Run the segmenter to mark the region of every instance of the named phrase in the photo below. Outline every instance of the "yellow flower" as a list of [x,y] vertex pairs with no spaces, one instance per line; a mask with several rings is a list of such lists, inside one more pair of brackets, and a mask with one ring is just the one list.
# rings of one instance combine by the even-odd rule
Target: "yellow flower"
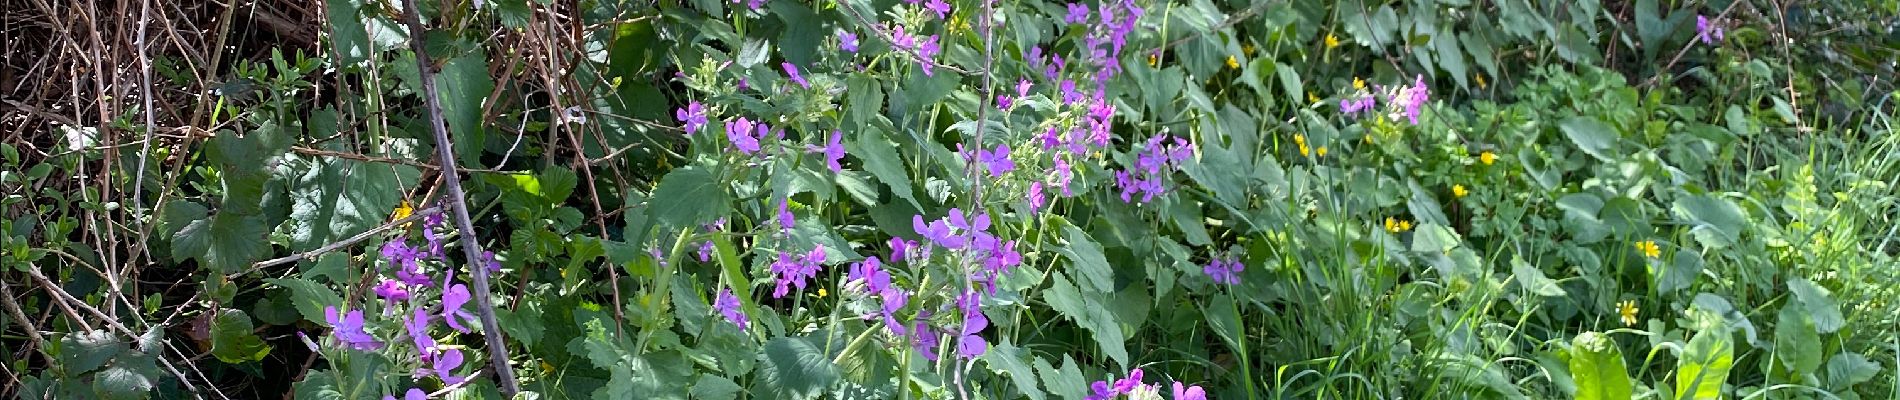
[[1154,54],[1150,54],[1148,58],[1148,65],[1152,66],[1156,66],[1158,63],[1158,55]]
[[1385,221],[1385,229],[1391,233],[1398,233],[1408,231],[1413,227],[1411,221],[1396,219],[1392,217],[1388,217]]
[[1452,192],[1455,198],[1460,198],[1464,197],[1468,194],[1468,190],[1460,184],[1455,184],[1452,188]]
[[1320,146],[1315,149],[1316,156],[1321,157],[1325,157],[1328,152],[1328,148],[1325,146]]
[[1243,54],[1250,56],[1254,54],[1256,49],[1253,43],[1250,42],[1243,45]]
[[825,288],[819,287],[816,294],[818,298],[823,298],[828,296],[828,292]]
[[1638,308],[1633,300],[1626,300],[1618,304],[1618,313],[1622,323],[1626,326],[1633,326],[1637,321]]
[[1310,155],[1310,148],[1304,143],[1298,143],[1298,150],[1301,156],[1306,156]]
[[[410,217],[413,213],[414,210],[412,205],[406,198],[398,207],[394,209],[391,219],[392,222],[401,220]],[[405,223],[399,228],[406,230],[409,228],[412,223]]]
[[1487,88],[1487,82],[1482,74],[1483,73],[1475,73],[1475,80],[1481,89]]
[[1320,99],[1312,92],[1308,90],[1307,97],[1310,103],[1319,103]]
[[1483,151],[1480,155],[1480,161],[1485,165],[1491,165],[1495,162],[1497,158],[1496,154],[1490,151]]
[[1658,258],[1660,254],[1660,247],[1653,241],[1639,241],[1634,244],[1638,251],[1646,257],[1651,258]]
[[1293,135],[1293,139],[1295,143],[1303,145],[1306,143],[1304,138],[1302,134],[1297,134],[1297,133]]
[[1354,89],[1359,90],[1364,90],[1366,86],[1365,81],[1359,77],[1355,77],[1353,81],[1353,85]]
[[1239,69],[1240,65],[1236,57],[1231,55],[1226,59],[1227,66],[1232,69]]
[[1333,34],[1329,33],[1325,38],[1324,42],[1325,46],[1329,49],[1338,47],[1340,43],[1337,37]]

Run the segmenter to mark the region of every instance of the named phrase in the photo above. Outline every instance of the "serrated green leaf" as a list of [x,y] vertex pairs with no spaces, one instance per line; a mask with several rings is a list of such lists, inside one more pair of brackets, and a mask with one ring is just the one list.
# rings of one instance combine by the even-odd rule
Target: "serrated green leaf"
[[1091,332],[1100,349],[1120,365],[1127,365],[1127,353],[1124,334],[1114,316],[1106,310],[1098,292],[1091,292],[1086,296],[1074,286],[1064,274],[1053,274],[1053,283],[1049,290],[1043,292],[1045,301],[1060,314],[1067,317],[1083,328]]
[[488,72],[487,52],[469,52],[461,56],[450,59],[443,65],[435,80],[443,119],[447,126],[460,167],[471,168],[486,168],[481,160],[487,135],[482,123],[484,102],[494,89],[494,81]]
[[231,309],[223,309],[213,318],[210,329],[213,355],[225,363],[236,364],[261,360],[267,356],[271,350],[253,331],[253,325],[249,316],[241,310]]
[[1042,400],[1046,398],[1043,392],[1038,388],[1036,377],[1031,371],[1030,365],[1023,360],[1031,357],[1028,352],[1009,343],[1004,343],[991,348],[981,357],[995,374],[1007,375],[1015,385],[1016,391],[1033,400]]
[[1607,162],[1619,157],[1615,150],[1619,135],[1616,129],[1598,119],[1592,117],[1574,116],[1559,122],[1559,126],[1569,140],[1581,150],[1601,161]]
[[1244,347],[1240,340],[1244,340],[1243,331],[1235,303],[1229,296],[1214,296],[1211,302],[1203,308],[1204,317],[1209,329],[1234,351],[1241,351]]
[[806,399],[815,397],[840,377],[836,367],[822,350],[803,339],[791,337],[779,337],[767,342],[759,356],[762,367],[757,371],[760,384],[772,398]]
[[60,338],[59,360],[66,372],[75,375],[93,370],[103,366],[116,355],[126,349],[126,344],[119,340],[106,330],[95,330],[86,332],[74,332]]
[[1063,354],[1064,363],[1060,369],[1054,368],[1047,360],[1040,358],[1035,359],[1035,367],[1044,385],[1053,394],[1069,400],[1083,400],[1088,397],[1087,388],[1088,382],[1077,366],[1077,362],[1069,355]]
[[1568,366],[1577,388],[1576,400],[1623,400],[1632,398],[1633,387],[1618,346],[1609,336],[1594,332],[1585,332],[1575,338],[1570,349]]
[[572,194],[578,183],[578,177],[572,170],[558,166],[553,166],[545,169],[536,174],[536,180],[540,186],[542,197],[550,204],[558,205],[564,203]]
[[700,224],[711,222],[727,214],[730,206],[726,191],[711,173],[695,166],[672,170],[661,179],[649,202],[650,214],[667,227],[678,229],[694,229]]
[[737,394],[742,388],[731,380],[720,376],[709,374],[704,374],[693,384],[690,394],[693,399],[706,400],[731,400],[736,398]]
[[198,234],[186,234],[186,229],[205,229],[203,226],[192,228],[193,224],[201,224],[208,218],[208,211],[203,205],[189,201],[175,201],[167,205],[164,212],[165,216],[164,220],[166,229],[173,232],[171,254],[173,262],[182,262],[187,259],[202,255],[209,246],[209,236]]
[[326,320],[324,311],[326,307],[339,307],[340,312],[344,301],[336,292],[327,287],[308,280],[297,278],[271,278],[264,281],[290,290],[291,294],[290,298],[293,306],[303,315],[305,319],[323,326],[329,326]]
[[1804,278],[1795,278],[1788,281],[1788,286],[1794,294],[1814,323],[1816,331],[1823,334],[1832,333],[1846,326],[1846,321],[1841,313],[1837,302],[1831,298],[1831,292],[1824,288]]
[[908,201],[911,206],[921,208],[914,194],[913,184],[905,168],[898,150],[893,144],[874,128],[867,128],[859,131],[854,141],[850,143],[851,153],[863,161],[864,168],[888,187],[897,197]]
[[289,183],[289,196],[292,203],[290,218],[286,223],[289,233],[291,250],[308,251],[381,225],[391,214],[400,201],[404,190],[399,182],[417,183],[420,175],[416,167],[401,165],[374,164],[352,160],[336,159],[305,164],[310,168]]
[[1063,229],[1067,245],[1060,251],[1071,260],[1073,266],[1081,278],[1087,289],[1099,292],[1114,292],[1114,276],[1112,268],[1103,254],[1102,247],[1093,240],[1087,233],[1072,225],[1064,224]]

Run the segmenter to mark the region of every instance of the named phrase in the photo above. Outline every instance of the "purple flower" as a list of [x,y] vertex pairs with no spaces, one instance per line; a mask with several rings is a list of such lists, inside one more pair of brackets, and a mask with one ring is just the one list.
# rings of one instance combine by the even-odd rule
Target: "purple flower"
[[[402,400],[427,400],[427,393],[418,388],[412,388],[407,391]],[[386,395],[382,398],[385,400],[397,400],[393,395]]]
[[1411,124],[1417,125],[1421,106],[1429,101],[1429,89],[1425,84],[1422,75],[1417,75],[1413,86],[1400,89],[1389,101],[1402,109],[1402,115],[1406,116]]
[[861,262],[853,263],[852,269],[848,272],[847,279],[854,281],[863,282],[866,293],[879,294],[892,290],[890,275],[881,269],[881,261],[875,255]]
[[346,347],[361,351],[370,351],[379,349],[384,345],[364,330],[364,319],[362,310],[349,310],[339,318],[338,311],[335,306],[326,306],[325,313],[326,320],[333,328],[333,336]]
[[1028,79],[1024,78],[1019,80],[1015,87],[1017,95],[1020,98],[1027,97],[1033,85]]
[[710,262],[712,254],[714,253],[714,243],[710,241],[700,242],[696,255],[698,260],[703,263]]
[[782,231],[787,232],[793,229],[795,223],[794,214],[788,210],[788,200],[781,200],[778,207],[777,219]]
[[1115,382],[1113,387],[1116,392],[1125,394],[1130,392],[1142,384],[1143,372],[1139,367],[1130,371],[1128,376]]
[[950,5],[942,0],[928,0],[924,5],[924,7],[932,11],[936,12],[940,20],[946,18],[948,13],[950,13],[951,9]]
[[1063,21],[1070,24],[1077,24],[1086,23],[1090,12],[1088,6],[1080,3],[1069,3],[1067,6],[1068,13]]
[[845,156],[845,150],[841,143],[842,136],[842,132],[834,130],[832,134],[824,147],[808,146],[808,151],[820,152],[824,154],[829,169],[835,173],[841,172],[842,168],[839,161]]
[[1706,45],[1712,45],[1723,40],[1723,28],[1719,22],[1712,23],[1706,16],[1698,15],[1696,28],[1697,32],[1697,38]]
[[801,290],[805,287],[809,278],[815,277],[827,257],[825,249],[821,244],[800,258],[795,258],[790,252],[781,252],[775,262],[771,264],[770,269],[772,273],[777,274],[776,285],[773,295],[774,298],[781,298],[793,288]]
[[1108,381],[1095,381],[1090,385],[1091,393],[1084,399],[1089,400],[1108,400],[1119,394],[1113,391]]
[[997,108],[1007,110],[1013,108],[1014,104],[1013,98],[1005,94],[999,94],[995,96]]
[[404,326],[418,352],[426,356],[431,353],[437,344],[433,338],[428,333],[431,316],[425,308],[418,307],[413,310],[411,318],[404,319]]
[[746,314],[740,309],[741,305],[740,300],[731,292],[730,288],[722,288],[717,294],[713,306],[718,311],[723,315],[725,319],[737,326],[742,330],[748,329],[749,325],[749,320]]
[[762,134],[765,129],[764,123],[756,124],[741,116],[734,121],[726,123],[726,135],[733,146],[743,153],[749,155],[758,152],[761,148],[757,137],[753,137],[753,132],[756,127]]
[[384,279],[372,290],[376,295],[390,302],[410,300],[410,295],[405,284],[397,280]]
[[1204,390],[1199,386],[1185,386],[1180,382],[1173,382],[1173,400],[1207,400]]
[[927,248],[924,248],[914,241],[909,241],[898,237],[894,237],[889,240],[889,244],[892,250],[891,257],[893,262],[926,257],[928,256]]
[[[913,227],[915,232],[931,242],[945,248],[958,249],[966,245],[964,237],[954,234],[949,223],[943,219],[926,223],[921,215],[914,215],[913,220]],[[961,214],[961,210],[953,210],[954,213]]]
[[882,305],[880,308],[880,315],[887,328],[895,335],[904,335],[907,331],[905,326],[896,319],[896,313],[901,310],[906,306],[908,299],[908,294],[900,290],[888,290],[881,295]]
[[1217,283],[1230,285],[1239,284],[1239,274],[1246,266],[1236,259],[1231,258],[1218,258],[1210,261],[1208,265],[1203,268],[1203,272]]
[[1076,90],[1076,83],[1072,80],[1064,80],[1059,83],[1064,105],[1071,105],[1083,99],[1083,96]]
[[[751,10],[756,11],[760,9],[764,6],[765,0],[749,0],[747,5]],[[742,0],[732,0],[731,2],[734,4],[739,4]]]
[[912,328],[911,331],[914,336],[912,344],[914,349],[922,354],[926,360],[935,361],[939,358],[934,350],[939,346],[940,342],[939,336],[940,332],[923,321],[929,315],[920,313],[918,320]]
[[1370,110],[1376,105],[1376,101],[1374,97],[1370,95],[1366,95],[1356,98],[1341,99],[1340,104],[1341,112],[1345,114],[1354,114]]
[[854,33],[846,31],[839,31],[840,46],[845,52],[856,53],[859,47],[859,38]]
[[498,260],[495,253],[485,250],[480,254],[480,258],[481,265],[485,266],[490,273],[497,273],[501,272],[502,268],[501,264]]
[[676,110],[676,118],[684,124],[683,128],[687,135],[694,134],[708,124],[708,121],[703,104],[697,101],[692,101],[686,107]]
[[453,371],[461,366],[464,361],[464,355],[459,349],[449,349],[430,360],[430,366],[414,371],[414,375],[418,377],[432,375],[439,377],[445,385],[455,385],[466,381],[468,377],[454,375]]
[[1045,197],[1043,191],[1043,184],[1037,181],[1030,186],[1027,193],[1027,197],[1030,209],[1032,213],[1041,210],[1045,203]]
[[781,64],[782,69],[787,73],[790,79],[804,88],[808,89],[811,87],[810,83],[801,76],[797,67],[793,64],[789,62],[785,62]]
[[918,44],[918,55],[924,60],[920,63],[920,67],[926,76],[934,76],[933,72],[934,68],[934,58],[941,52],[938,35],[931,35]]
[[476,323],[475,316],[462,307],[470,301],[472,296],[465,284],[455,284],[442,292],[442,315],[451,327],[459,332],[468,333],[470,329],[462,325],[462,321],[466,321],[472,325]]
[[428,284],[429,280],[422,270],[419,261],[424,255],[416,249],[409,246],[402,240],[386,242],[379,253],[394,267],[395,265],[397,277],[404,282],[414,285]]
[[1007,144],[1001,144],[997,148],[986,151],[979,148],[974,153],[967,156],[975,162],[983,165],[991,177],[999,177],[1006,173],[1015,170],[1015,163],[1010,159],[1010,149]]

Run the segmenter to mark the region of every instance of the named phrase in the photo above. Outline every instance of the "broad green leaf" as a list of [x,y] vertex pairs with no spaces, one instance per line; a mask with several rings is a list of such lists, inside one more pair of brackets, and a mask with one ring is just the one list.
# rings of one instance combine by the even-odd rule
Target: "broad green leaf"
[[334,291],[327,287],[308,280],[296,278],[272,278],[263,281],[283,287],[291,291],[291,300],[293,304],[305,319],[323,326],[329,326],[326,320],[324,311],[326,307],[338,307],[339,313],[343,312],[343,299]]
[[542,197],[550,204],[558,205],[564,203],[572,194],[578,183],[578,176],[572,170],[558,166],[547,167],[536,174],[536,180],[540,186]]
[[703,374],[692,386],[690,394],[693,399],[706,400],[728,400],[735,399],[738,393],[742,388],[731,380],[717,375]]
[[308,251],[378,226],[388,219],[400,201],[404,189],[399,182],[417,183],[420,175],[416,167],[402,165],[375,164],[352,160],[334,159],[302,163],[308,169],[289,183],[289,196],[292,202],[290,218],[287,223],[292,251]]
[[1204,318],[1211,330],[1234,351],[1242,351],[1243,330],[1239,318],[1238,309],[1230,296],[1214,296],[1208,305],[1203,307]]
[[358,0],[326,0],[330,31],[328,44],[332,46],[341,64],[350,65],[365,61],[373,52],[364,23],[364,18],[359,12],[362,2]]
[[1592,117],[1574,116],[1565,119],[1558,124],[1560,128],[1577,147],[1600,161],[1608,162],[1615,158],[1620,158],[1620,154],[1615,154],[1615,149],[1619,135],[1616,129],[1598,119]]
[[220,273],[232,273],[244,270],[254,262],[266,257],[271,249],[266,239],[269,229],[260,215],[243,215],[228,211],[221,211],[207,219],[195,221],[176,232],[174,239],[174,257],[182,255],[197,258],[203,266]]
[[1714,249],[1725,248],[1737,242],[1741,233],[1748,221],[1740,208],[1729,200],[1710,194],[1681,196],[1673,203],[1673,210],[1692,226],[1690,234],[1707,247]]
[[1788,370],[1799,376],[1813,373],[1822,365],[1822,342],[1812,320],[1808,317],[1804,308],[1792,303],[1782,305],[1775,328],[1775,355]]
[[822,350],[804,339],[789,337],[777,337],[766,343],[759,357],[762,367],[758,371],[759,383],[771,394],[770,398],[806,399],[815,397],[839,378],[839,374],[835,366]]
[[1734,347],[1729,338],[1728,328],[1724,325],[1698,331],[1689,342],[1677,366],[1674,398],[1680,400],[1721,399],[1721,389],[1733,365]]
[[128,351],[118,357],[114,364],[94,374],[93,379],[94,393],[98,399],[113,400],[149,399],[156,386],[155,382],[159,375],[155,362],[150,356],[132,351]]
[[58,353],[61,366],[69,374],[78,374],[94,370],[104,365],[126,348],[126,344],[103,329],[86,332],[78,332],[70,333],[59,339],[60,349]]
[[173,232],[171,254],[173,262],[182,262],[187,259],[201,255],[209,245],[209,235],[190,235],[184,234],[185,229],[208,218],[208,211],[203,205],[189,201],[174,201],[167,204],[164,211],[165,230]]
[[1511,262],[1513,270],[1514,279],[1524,288],[1531,293],[1547,297],[1567,296],[1566,291],[1560,286],[1557,281],[1549,278],[1539,269],[1527,263],[1521,258],[1514,256]]
[[224,309],[213,318],[210,329],[213,355],[225,363],[235,364],[261,360],[269,354],[271,347],[265,344],[253,331],[253,325],[249,316],[241,310],[231,309]]
[[1011,344],[1005,343],[990,348],[982,357],[993,372],[1002,375],[1007,375],[1015,385],[1016,391],[1033,400],[1042,400],[1046,398],[1043,392],[1038,388],[1036,377],[1031,371],[1031,366],[1023,360],[1031,357],[1028,352]]
[[1575,400],[1622,400],[1631,399],[1633,388],[1624,363],[1623,356],[1615,342],[1609,336],[1595,332],[1586,332],[1577,336],[1572,343],[1568,365],[1577,389]]
[[1067,245],[1060,251],[1069,258],[1075,271],[1089,290],[1100,292],[1114,292],[1114,276],[1112,268],[1103,254],[1102,247],[1094,241],[1087,233],[1072,225],[1064,224],[1063,229]]
[[670,171],[661,179],[649,202],[650,214],[667,227],[678,229],[692,229],[701,224],[711,222],[727,214],[730,207],[726,192],[717,179],[709,172],[695,165]]
[[471,52],[448,60],[442,67],[435,80],[443,118],[449,130],[450,139],[460,167],[471,168],[484,168],[481,158],[486,140],[486,133],[482,123],[484,102],[494,89],[494,83],[489,74],[486,52]]
[[1088,397],[1087,380],[1076,366],[1077,362],[1068,354],[1063,355],[1064,363],[1060,369],[1053,367],[1047,359],[1037,358],[1034,364],[1043,384],[1053,394],[1069,400],[1084,400]]
[[1432,223],[1423,223],[1418,225],[1413,236],[1412,251],[1430,254],[1442,254],[1458,246],[1461,242],[1460,236],[1448,227]]
[[1835,300],[1831,298],[1831,293],[1827,290],[1804,278],[1795,278],[1788,281],[1788,286],[1814,323],[1816,331],[1823,334],[1834,332],[1844,327],[1846,323]]
[[1860,354],[1849,352],[1843,352],[1832,357],[1827,363],[1826,370],[1831,389],[1838,391],[1845,391],[1854,385],[1869,381],[1882,371],[1882,365],[1876,362],[1872,362]]
[[1693,251],[1676,251],[1671,262],[1663,266],[1664,270],[1657,279],[1657,291],[1667,293],[1690,287],[1701,275],[1704,265],[1704,261],[1700,253]]
[[1125,337],[1113,314],[1106,311],[1097,292],[1090,292],[1088,298],[1073,285],[1065,274],[1053,274],[1053,283],[1049,290],[1043,292],[1045,301],[1060,314],[1067,317],[1083,328],[1090,331],[1101,350],[1120,365],[1127,365],[1128,356],[1125,343]]

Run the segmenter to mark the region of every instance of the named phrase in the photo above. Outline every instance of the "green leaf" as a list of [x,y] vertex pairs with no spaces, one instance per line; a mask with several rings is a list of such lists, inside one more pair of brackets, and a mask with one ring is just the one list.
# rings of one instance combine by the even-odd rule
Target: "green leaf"
[[327,0],[326,3],[331,30],[328,43],[333,47],[341,64],[350,65],[366,61],[373,51],[363,22],[364,18],[359,12],[362,3],[357,0]]
[[697,166],[691,166],[671,171],[661,179],[650,200],[650,214],[667,227],[679,229],[695,228],[701,224],[711,222],[727,214],[731,206],[726,192],[711,173]]
[[1721,399],[1721,389],[1733,365],[1734,347],[1729,338],[1728,327],[1718,326],[1700,331],[1689,342],[1677,366],[1674,398],[1681,400],[1688,399]]
[[1566,291],[1560,286],[1557,281],[1549,278],[1539,269],[1529,264],[1521,258],[1513,256],[1512,263],[1514,279],[1524,288],[1531,293],[1547,297],[1555,297],[1567,295]]
[[1077,366],[1077,362],[1069,354],[1063,354],[1064,362],[1060,369],[1055,368],[1045,359],[1037,358],[1034,363],[1044,385],[1053,394],[1069,400],[1083,400],[1088,397],[1087,388],[1088,382]]
[[1882,369],[1881,364],[1870,361],[1859,353],[1843,352],[1832,357],[1827,364],[1826,369],[1830,388],[1836,391],[1845,391],[1854,385],[1869,381],[1879,374]]
[[1412,251],[1430,254],[1442,254],[1460,245],[1462,239],[1456,232],[1447,227],[1433,223],[1421,223],[1417,228],[1413,236]]
[[1114,292],[1114,279],[1113,270],[1103,254],[1102,247],[1091,239],[1087,233],[1072,225],[1064,224],[1063,228],[1068,245],[1060,250],[1071,262],[1088,289],[1099,292]]
[[289,196],[292,202],[290,218],[287,223],[292,251],[308,251],[381,225],[391,214],[400,201],[404,189],[398,182],[418,182],[420,175],[416,167],[401,165],[373,164],[352,160],[335,159],[327,162],[319,161],[308,164],[309,169],[289,183]]
[[60,338],[59,362],[68,374],[75,375],[93,370],[103,366],[115,356],[126,349],[126,344],[120,341],[107,331],[102,329],[85,332],[74,332]]
[[1046,398],[1043,392],[1037,386],[1036,376],[1032,373],[1030,365],[1023,360],[1031,357],[1028,352],[1011,344],[1006,343],[990,348],[982,357],[993,372],[1002,375],[1007,375],[1021,394],[1033,400],[1042,400]]
[[469,52],[464,55],[450,59],[442,67],[435,80],[443,118],[447,125],[459,166],[469,168],[485,168],[481,161],[486,140],[486,134],[482,124],[483,104],[494,88],[494,83],[489,74],[486,52]]
[[1067,317],[1083,328],[1090,331],[1101,350],[1120,365],[1126,366],[1128,357],[1124,335],[1115,316],[1107,311],[1097,292],[1090,292],[1090,297],[1085,297],[1070,281],[1064,274],[1053,274],[1053,283],[1049,290],[1043,292],[1045,301],[1060,314]]
[[1607,162],[1619,155],[1614,152],[1619,135],[1614,128],[1598,119],[1591,117],[1574,116],[1565,119],[1559,123],[1559,127],[1574,144],[1580,149],[1601,161]]
[[1665,270],[1658,279],[1657,288],[1659,292],[1668,293],[1690,287],[1701,274],[1704,264],[1702,256],[1697,252],[1684,250],[1675,252],[1672,263],[1664,266]]
[[1781,308],[1775,328],[1775,354],[1785,367],[1797,376],[1813,373],[1822,365],[1822,341],[1811,319],[1807,316],[1804,308],[1790,302]]
[[323,326],[329,326],[326,320],[324,311],[326,307],[338,307],[341,314],[342,310],[343,299],[331,289],[315,282],[298,278],[271,278],[263,281],[283,287],[291,291],[291,302],[304,317],[305,319]]
[[913,184],[904,168],[900,153],[893,144],[874,128],[862,129],[849,145],[851,153],[862,160],[864,168],[888,187],[897,197],[908,201],[912,207],[922,208],[914,194]]
[[1214,296],[1209,305],[1203,307],[1204,318],[1211,330],[1234,351],[1242,351],[1244,345],[1239,341],[1244,340],[1243,331],[1236,306],[1230,296]]
[[[144,368],[149,371],[140,371],[141,368],[136,368],[123,365],[114,365],[98,372],[93,377],[93,389],[98,399],[117,400],[145,399],[150,397],[152,391],[155,387],[156,367]],[[143,363],[152,364],[149,359]]]
[[1804,278],[1795,278],[1788,281],[1789,287],[1812,320],[1818,333],[1826,334],[1834,332],[1844,327],[1846,322],[1843,317],[1835,300],[1832,299],[1829,291]]
[[803,339],[791,337],[778,337],[766,343],[760,355],[762,366],[758,371],[761,385],[773,394],[768,398],[813,398],[838,379],[839,374],[835,366],[822,350]]
[[180,229],[174,236],[174,256],[184,255],[198,258],[201,264],[216,272],[233,273],[246,269],[254,262],[266,257],[271,249],[266,240],[269,229],[259,215],[242,215],[228,211],[222,211],[207,219],[196,221]]
[[241,310],[231,309],[223,309],[211,322],[212,354],[225,363],[236,364],[261,360],[267,356],[271,350],[253,331],[253,325],[249,316]]
[[1633,387],[1621,353],[1615,342],[1609,336],[1595,332],[1586,332],[1579,335],[1573,340],[1568,365],[1577,388],[1576,400],[1623,400],[1632,398]]
[[720,376],[709,374],[704,374],[693,384],[690,392],[691,398],[703,400],[731,400],[736,398],[737,394],[742,388],[731,380]]
[[1740,208],[1729,200],[1710,194],[1681,196],[1673,203],[1673,210],[1693,226],[1690,230],[1691,235],[1704,245],[1716,249],[1725,248],[1737,242],[1747,220]]
[[[173,262],[182,262],[187,259],[202,255],[209,246],[209,236],[205,235],[185,234],[185,230],[207,218],[209,212],[203,205],[189,201],[175,201],[167,204],[164,211],[165,229],[174,233],[171,254]],[[200,227],[194,229],[204,229]]]
[[559,205],[565,202],[575,189],[578,182],[578,177],[574,172],[564,167],[554,166],[545,169],[536,174],[536,180],[540,186],[543,198],[550,204]]

